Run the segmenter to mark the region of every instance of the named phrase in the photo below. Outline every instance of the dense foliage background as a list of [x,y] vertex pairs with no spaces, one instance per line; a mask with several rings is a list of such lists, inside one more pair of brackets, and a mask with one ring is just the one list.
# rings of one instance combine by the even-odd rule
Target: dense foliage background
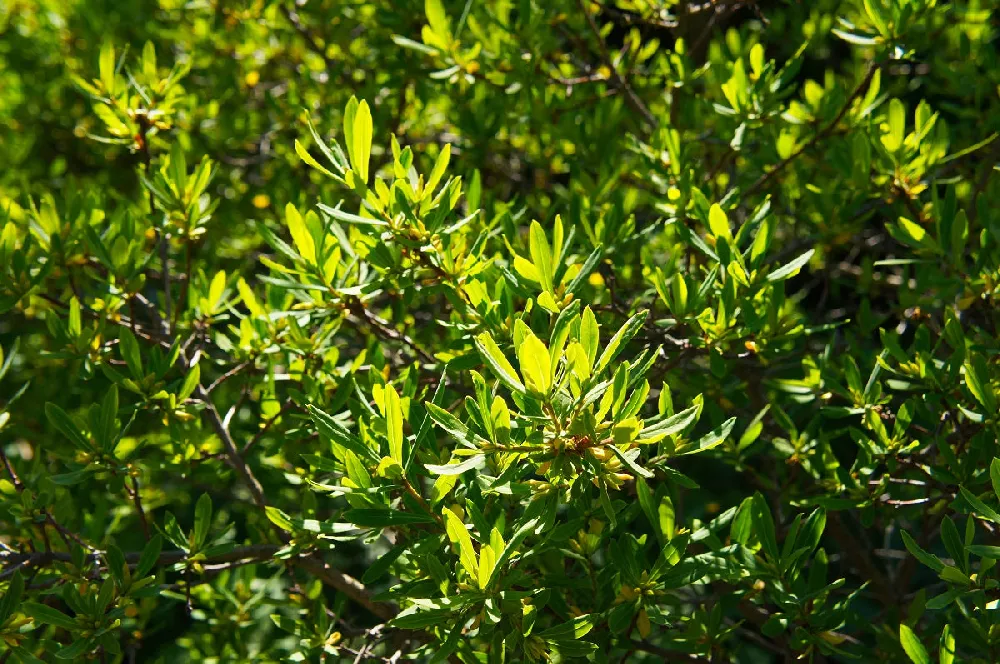
[[1000,233],[998,12],[991,0],[599,0],[0,0],[0,662],[488,661],[1000,662],[1000,449]]

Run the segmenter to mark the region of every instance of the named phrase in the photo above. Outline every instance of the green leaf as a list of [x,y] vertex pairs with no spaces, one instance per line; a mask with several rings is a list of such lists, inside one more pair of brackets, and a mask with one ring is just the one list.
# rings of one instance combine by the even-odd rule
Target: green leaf
[[634,457],[627,454],[614,445],[610,445],[609,448],[632,473],[638,477],[647,478],[652,478],[655,474],[639,466],[634,459]]
[[433,523],[434,519],[427,514],[421,513],[405,512],[391,509],[355,508],[344,513],[343,518],[350,523],[364,527],[381,527],[429,523]]
[[621,351],[624,345],[628,343],[638,332],[642,327],[648,315],[648,311],[642,311],[629,318],[625,323],[615,334],[609,341],[597,362],[594,373],[596,375],[600,374]]
[[436,424],[444,429],[455,438],[466,446],[475,448],[487,442],[479,436],[470,430],[454,415],[443,409],[431,402],[425,402],[425,406],[429,415]]
[[177,394],[178,404],[183,404],[194,392],[200,382],[200,363],[195,363],[189,370],[180,389]]
[[353,167],[363,183],[367,184],[369,176],[369,165],[372,143],[373,127],[371,111],[366,101],[361,101],[358,106],[353,125],[353,137],[354,149],[350,159]]
[[14,655],[14,662],[17,664],[46,664],[44,661],[36,657],[22,646],[15,646],[10,649]]
[[701,412],[701,406],[695,405],[664,419],[653,421],[642,430],[638,439],[639,444],[656,442],[666,436],[673,435],[685,430],[699,419]]
[[142,552],[134,572],[134,578],[138,578],[146,576],[158,563],[162,547],[163,539],[161,535],[155,534],[147,543]]
[[535,531],[539,524],[538,518],[533,518],[522,524],[506,544],[503,551],[497,559],[488,585],[495,583],[500,572],[505,565],[518,553],[518,549],[527,537]]
[[196,504],[193,531],[192,530],[194,550],[200,550],[205,543],[211,523],[213,510],[211,498],[207,493],[203,493]]
[[461,564],[471,578],[478,579],[478,569],[477,560],[470,536],[465,526],[455,513],[450,510],[444,510],[443,514],[447,533],[449,540],[458,547]]
[[389,627],[402,630],[416,630],[445,623],[455,613],[451,608],[423,609],[417,605],[395,617],[388,624]]
[[774,522],[769,508],[763,495],[757,491],[752,498],[752,520],[755,532],[765,552],[772,562],[780,561],[780,554],[777,542]]
[[783,281],[796,275],[802,267],[806,265],[816,250],[811,249],[767,275],[767,281],[772,282]]
[[950,624],[946,624],[943,629],[940,639],[939,648],[939,664],[953,664],[955,660],[956,650],[956,642]]
[[93,639],[87,638],[85,639],[78,639],[68,646],[60,649],[56,654],[57,659],[80,661],[79,660],[93,649],[95,644]]
[[9,582],[8,587],[2,599],[0,599],[0,627],[4,626],[3,625],[17,607],[20,601],[24,587],[24,581],[19,570],[15,571]]
[[345,430],[328,414],[310,404],[306,407],[309,413],[321,434],[325,436],[332,441],[361,457],[376,462],[380,460],[378,454],[360,440]]
[[728,240],[732,238],[729,222],[726,214],[722,209],[720,205],[716,203],[711,206],[708,217],[710,230],[714,236],[727,239]]
[[488,332],[484,332],[476,337],[476,348],[482,358],[495,374],[508,388],[517,393],[525,393],[525,387],[521,382],[516,372],[496,343]]
[[551,387],[551,363],[548,351],[544,343],[529,331],[517,348],[517,353],[520,367],[527,389],[537,394],[546,395]]
[[445,172],[450,161],[451,147],[450,143],[445,143],[440,152],[430,175],[425,185],[424,198],[432,197],[433,193]]
[[994,510],[981,501],[973,494],[963,487],[959,486],[959,490],[961,495],[969,504],[973,509],[974,513],[978,516],[996,524],[1000,524],[1000,515]]
[[904,624],[900,624],[899,631],[899,638],[904,651],[914,664],[931,664],[930,658],[926,650],[923,645],[910,627]]
[[61,474],[51,475],[48,479],[53,483],[60,486],[71,486],[79,483],[83,481],[97,469],[95,468],[85,468],[83,469]]
[[316,250],[313,238],[303,218],[296,208],[292,203],[287,203],[285,210],[286,222],[296,248],[299,253],[306,262],[311,265],[316,265]]
[[485,545],[480,548],[478,570],[478,585],[480,589],[485,590],[488,586],[496,561],[496,555],[491,545]]
[[452,39],[449,20],[443,6],[441,0],[425,0],[425,11],[430,29],[446,43],[451,43]]
[[581,317],[580,336],[580,342],[587,355],[591,368],[597,358],[597,352],[600,340],[600,334],[599,327],[594,314],[590,307],[586,306]]
[[968,552],[974,555],[984,558],[990,558],[996,560],[1000,560],[1000,546],[982,545],[970,545],[965,547]]
[[386,384],[384,392],[386,426],[391,458],[401,465],[403,464],[403,430],[402,411],[399,397],[395,389],[391,384]]
[[586,281],[598,264],[603,256],[604,250],[602,245],[598,245],[588,256],[577,273],[566,287],[565,292],[567,295],[575,293]]
[[333,207],[320,203],[316,205],[320,211],[336,220],[355,225],[384,227],[389,225],[386,221],[369,217],[365,217],[344,211],[340,206]]
[[348,158],[351,165],[356,169],[357,158],[356,158],[354,137],[355,123],[359,105],[356,97],[352,96],[345,107],[343,122],[343,127],[345,139],[345,143],[348,151]]
[[76,620],[56,609],[43,604],[28,601],[21,604],[21,611],[38,622],[51,625],[68,630],[73,631],[77,630],[81,627]]
[[938,573],[945,568],[944,563],[937,557],[923,550],[912,538],[906,531],[902,530],[900,532],[905,546],[909,552],[923,564]]
[[265,514],[270,521],[284,531],[290,533],[294,532],[294,524],[291,518],[283,511],[273,506],[265,506]]
[[485,455],[478,454],[458,463],[450,463],[446,465],[425,464],[425,468],[431,473],[437,475],[459,475],[469,470],[480,468],[485,465],[486,459]]
[[119,402],[117,385],[112,385],[103,399],[101,410],[99,431],[95,432],[96,436],[100,445],[106,452],[110,452],[112,447],[116,441],[118,429],[117,422],[117,415]]
[[888,109],[887,122],[888,131],[884,133],[881,139],[883,145],[888,152],[894,153],[901,149],[904,143],[905,135],[905,107],[899,99],[893,98],[889,103]]
[[649,486],[640,474],[636,479],[636,488],[640,506],[647,519],[657,536],[662,546],[665,542],[664,534],[661,529],[658,514],[658,508],[655,502],[655,497]]
[[977,401],[981,404],[988,414],[996,413],[997,409],[997,399],[989,380],[989,372],[984,358],[977,354],[970,354],[969,358],[964,365],[964,380],[967,387]]
[[133,378],[140,380],[145,376],[142,363],[140,349],[137,340],[130,330],[126,328],[122,328],[119,334],[119,350]]
[[611,502],[606,483],[602,481],[599,487],[599,501],[608,519],[612,530],[617,529],[617,514]]
[[116,86],[115,74],[116,66],[114,47],[111,41],[104,41],[102,44],[99,57],[99,74],[100,80],[105,92],[109,95],[114,95]]
[[724,442],[731,432],[737,419],[734,416],[718,427],[695,442],[692,449],[685,449],[678,454],[683,455],[695,454],[709,450]]
[[362,576],[361,581],[367,585],[379,579],[388,572],[392,564],[411,546],[408,542],[397,545],[381,556],[376,561],[371,564]]
[[866,13],[875,26],[879,33],[884,37],[890,37],[891,35],[886,15],[885,10],[882,6],[881,0],[864,0],[863,3]]
[[91,450],[92,447],[89,440],[84,435],[76,424],[64,410],[54,403],[48,402],[45,406],[46,414],[50,422],[80,450]]
[[295,151],[302,161],[311,167],[321,172],[328,177],[339,180],[340,178],[317,161],[301,143],[298,139],[295,139],[294,144]]
[[552,260],[552,253],[544,231],[538,221],[532,221],[529,231],[529,245],[531,260],[538,272],[543,291],[553,293],[553,278],[554,268]]

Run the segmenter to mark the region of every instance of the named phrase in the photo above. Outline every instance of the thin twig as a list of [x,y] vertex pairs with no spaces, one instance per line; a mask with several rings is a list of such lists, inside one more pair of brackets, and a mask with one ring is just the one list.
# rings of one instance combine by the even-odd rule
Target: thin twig
[[293,401],[290,397],[284,403],[278,413],[266,421],[258,432],[241,450],[241,455],[246,455],[263,437],[278,420],[291,409],[297,405]]
[[591,32],[597,42],[601,58],[610,71],[615,83],[625,94],[626,102],[655,130],[659,126],[656,119],[628,83],[621,75],[618,70],[596,23],[583,0],[577,0],[578,7],[585,17]]

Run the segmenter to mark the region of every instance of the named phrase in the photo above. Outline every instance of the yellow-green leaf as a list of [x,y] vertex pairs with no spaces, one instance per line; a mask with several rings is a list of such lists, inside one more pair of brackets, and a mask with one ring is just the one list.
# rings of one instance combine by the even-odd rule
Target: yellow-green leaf
[[449,163],[451,150],[450,144],[446,143],[441,150],[436,161],[432,171],[426,182],[423,194],[423,198],[427,198],[433,195],[433,193],[445,172]]
[[101,82],[108,95],[113,95],[115,91],[115,54],[113,44],[109,41],[105,41],[102,45],[99,57],[99,74]]
[[527,389],[540,394],[546,394],[551,386],[551,366],[549,354],[545,344],[529,331],[517,349],[518,358]]
[[352,166],[364,184],[368,183],[370,154],[371,150],[373,126],[370,108],[366,101],[361,101],[354,119],[353,134],[354,149],[352,159]]
[[586,356],[589,362],[588,371],[593,367],[593,364],[597,357],[597,353],[600,338],[599,327],[594,314],[588,305],[584,310],[581,318],[580,337],[580,343],[586,352]]
[[480,548],[478,571],[478,584],[481,591],[487,587],[495,565],[496,559],[496,555],[493,549],[490,545],[485,545]]
[[464,524],[451,510],[443,510],[448,539],[458,547],[462,566],[473,579],[478,579],[478,567],[477,560],[470,536]]
[[353,168],[356,162],[354,136],[354,130],[356,117],[359,105],[358,100],[352,96],[345,108],[344,114],[343,127],[345,139],[345,143],[348,151],[348,158]]
[[315,160],[297,138],[294,143],[294,146],[296,153],[304,163],[321,172],[325,175],[331,178],[338,179],[334,174]]
[[523,393],[526,389],[519,379],[518,374],[514,369],[496,343],[488,332],[484,332],[476,337],[476,347],[483,359],[502,382],[515,392]]
[[402,411],[398,394],[392,385],[386,385],[384,396],[386,426],[391,458],[400,464],[403,464],[403,444]]
[[315,249],[315,243],[301,215],[292,203],[286,204],[286,221],[294,243],[298,251],[305,261],[314,266],[316,262]]
[[537,221],[533,221],[530,227],[529,236],[529,246],[531,259],[539,274],[540,283],[545,291],[553,292],[553,268],[551,251],[543,229]]
[[921,641],[909,626],[901,624],[899,628],[899,635],[901,644],[909,659],[915,664],[931,664],[931,659]]
[[243,278],[240,278],[237,284],[237,289],[244,304],[253,316],[259,316],[265,312],[257,300],[251,288]]
[[212,310],[210,313],[216,313],[221,302],[224,293],[226,282],[226,275],[225,271],[218,271],[211,281],[208,296],[208,300]]
[[711,206],[709,213],[709,224],[712,234],[718,237],[731,238],[731,233],[728,219],[725,213],[717,203]]

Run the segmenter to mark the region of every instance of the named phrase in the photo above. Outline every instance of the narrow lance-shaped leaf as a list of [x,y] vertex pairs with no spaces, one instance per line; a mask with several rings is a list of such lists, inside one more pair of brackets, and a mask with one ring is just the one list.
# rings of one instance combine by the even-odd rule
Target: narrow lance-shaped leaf
[[735,417],[728,420],[720,426],[694,443],[693,447],[680,452],[680,455],[686,455],[695,454],[709,450],[719,445],[724,442],[731,432],[737,419]]
[[299,253],[306,262],[311,265],[316,265],[316,253],[315,244],[311,234],[305,223],[304,219],[292,203],[286,204],[286,221],[295,246]]
[[529,246],[531,258],[540,278],[543,291],[553,292],[553,270],[552,253],[543,229],[537,221],[533,221],[530,226],[529,233]]
[[476,337],[476,346],[480,355],[496,376],[511,390],[518,393],[525,393],[525,387],[521,382],[516,372],[489,333],[485,332]]
[[524,377],[525,385],[529,390],[543,395],[547,394],[551,386],[551,364],[548,350],[543,342],[533,334],[529,332],[518,347],[517,351],[521,372]]
[[464,524],[451,510],[444,510],[444,516],[446,529],[449,540],[458,547],[461,564],[468,574],[474,579],[478,579],[478,566],[475,551],[472,544],[471,538]]
[[899,631],[899,637],[903,649],[913,664],[931,664],[931,659],[926,649],[912,629],[907,624],[900,624]]
[[768,274],[767,279],[770,283],[784,280],[794,276],[799,272],[801,268],[807,264],[816,250],[811,249],[791,261]]
[[623,346],[629,342],[638,332],[642,327],[648,315],[648,311],[642,311],[632,316],[618,331],[611,339],[597,362],[594,372],[597,376],[621,352]]
[[203,493],[196,504],[194,525],[192,530],[193,546],[194,550],[200,549],[204,546],[211,524],[211,519],[213,510],[211,498],[207,493]]
[[443,476],[458,475],[470,470],[484,466],[486,461],[485,455],[481,455],[472,456],[458,463],[452,463],[445,465],[425,464],[425,467],[430,473]]
[[610,448],[628,470],[639,477],[647,478],[652,478],[655,474],[643,468],[635,461],[635,455],[631,455],[621,450],[616,446],[612,445]]
[[391,458],[399,464],[403,464],[403,430],[402,411],[399,397],[393,385],[386,385],[384,393],[386,426]]
[[334,442],[362,457],[375,461],[379,460],[378,454],[360,440],[345,430],[328,414],[310,404],[307,409],[320,432],[322,434]]
[[352,159],[352,165],[363,183],[367,184],[369,176],[369,164],[372,144],[373,126],[371,112],[367,101],[361,101],[358,106],[354,122],[353,138],[354,148]]

